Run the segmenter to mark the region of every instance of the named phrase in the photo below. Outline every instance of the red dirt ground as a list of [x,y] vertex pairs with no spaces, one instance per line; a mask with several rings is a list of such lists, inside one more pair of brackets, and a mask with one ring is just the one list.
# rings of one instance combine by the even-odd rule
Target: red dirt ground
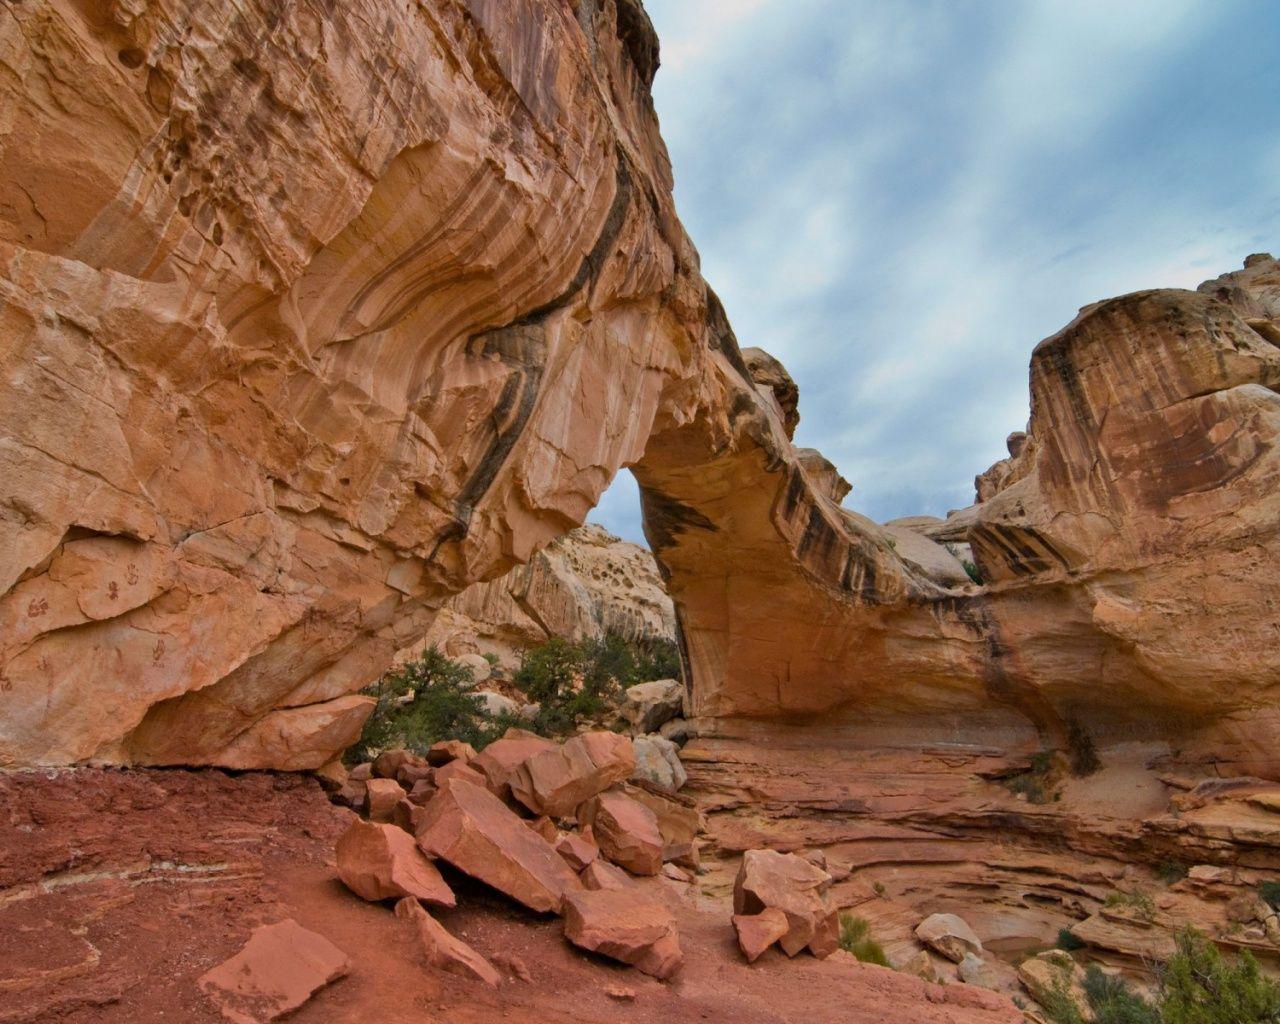
[[[490,1024],[497,1021],[786,1024],[1016,1024],[1022,1017],[1004,998],[964,986],[939,987],[879,968],[770,952],[753,966],[742,962],[723,902],[695,897],[680,883],[655,878],[636,883],[662,891],[677,911],[686,963],[668,984],[575,950],[562,939],[559,920],[528,914],[478,885],[451,873],[461,907],[438,916],[446,926],[501,966],[503,956],[519,958],[532,980],[507,979],[497,990],[425,967],[409,930],[385,907],[357,900],[336,880],[331,851],[351,813],[331,806],[314,781],[303,776],[209,771],[76,770],[0,775],[0,1024],[152,1024],[219,1024],[223,1019],[193,984],[199,974],[237,952],[256,925],[290,917],[327,937],[351,956],[352,970],[288,1018],[291,1024]],[[634,990],[634,1001],[620,1002],[605,993],[612,986]]]

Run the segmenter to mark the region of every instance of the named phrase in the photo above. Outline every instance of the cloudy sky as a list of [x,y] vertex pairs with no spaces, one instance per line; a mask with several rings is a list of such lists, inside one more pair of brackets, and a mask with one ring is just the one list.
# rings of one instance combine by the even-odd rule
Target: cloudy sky
[[[796,442],[823,450],[854,486],[845,504],[880,520],[921,512],[939,514],[971,503],[973,475],[1004,455],[1004,437],[1027,422],[1027,362],[1033,346],[1097,299],[1150,286],[1190,286],[1239,265],[1247,253],[1280,249],[1280,9],[1269,0],[893,0],[645,0],[663,45],[654,97],[675,169],[677,206],[743,344],[764,347],[782,360],[800,385],[802,419]],[[642,543],[634,481],[624,472],[591,518]]]

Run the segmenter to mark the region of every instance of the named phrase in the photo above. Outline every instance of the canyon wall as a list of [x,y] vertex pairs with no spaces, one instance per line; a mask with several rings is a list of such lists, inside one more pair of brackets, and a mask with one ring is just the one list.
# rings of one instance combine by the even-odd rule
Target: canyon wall
[[[442,606],[469,585],[499,578],[581,521],[620,467],[631,464],[641,485],[646,529],[674,600],[700,728],[708,738],[771,722],[814,722],[885,737],[1066,749],[1083,770],[1098,747],[1140,739],[1161,743],[1168,758],[1275,778],[1276,599],[1277,268],[1267,257],[1196,292],[1154,291],[1099,303],[1034,351],[1030,429],[1009,463],[984,476],[980,504],[945,521],[878,525],[840,505],[849,487],[819,453],[794,446],[798,390],[776,359],[739,345],[673,209],[671,172],[649,95],[658,43],[639,0],[448,0],[405,7],[380,0],[316,7],[257,0],[233,7],[196,0],[46,0],[0,10],[3,106],[0,165],[0,764],[103,762],[303,768],[321,765],[356,737],[370,702],[355,693],[430,632]],[[956,555],[970,550],[983,586],[970,581]]]

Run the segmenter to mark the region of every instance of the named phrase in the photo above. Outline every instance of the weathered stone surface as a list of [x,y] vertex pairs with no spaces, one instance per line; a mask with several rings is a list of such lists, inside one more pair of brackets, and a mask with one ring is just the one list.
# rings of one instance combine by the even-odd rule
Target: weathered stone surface
[[939,913],[931,915],[925,919],[916,927],[915,932],[918,939],[955,963],[959,963],[970,953],[980,956],[984,951],[981,941],[965,921],[956,915]]
[[601,854],[609,860],[637,875],[656,875],[660,871],[663,860],[664,841],[655,815],[648,807],[622,792],[607,791],[591,799],[578,810],[578,821],[590,825]]
[[344,884],[363,899],[374,901],[411,897],[445,907],[455,907],[454,894],[437,869],[418,847],[411,835],[398,825],[358,821],[353,823],[338,841],[336,849],[337,871]]
[[420,646],[436,643],[441,649],[462,659],[476,656],[458,652],[480,650],[498,657],[509,669],[518,666],[520,652],[558,636],[572,640],[599,639],[612,634],[631,640],[675,642],[676,636],[674,610],[651,552],[614,536],[597,524],[587,524],[561,537],[500,579],[474,584],[446,603]]
[[406,898],[398,901],[394,913],[413,927],[422,947],[427,963],[434,967],[482,982],[492,987],[500,985],[500,975],[488,960],[467,944],[450,933],[425,910],[417,900]]
[[477,755],[476,750],[468,743],[458,740],[444,740],[431,745],[426,754],[427,763],[434,767],[439,767],[454,761],[471,762]]
[[578,833],[563,833],[557,837],[554,845],[556,850],[575,871],[580,872],[599,857],[599,849],[591,836]]
[[629,874],[599,856],[588,864],[580,873],[580,878],[585,888],[593,891],[607,889],[623,889],[630,888],[633,884]]
[[525,823],[487,789],[454,778],[442,784],[437,794],[421,810],[417,825],[417,842],[428,855],[444,861],[539,912],[557,912],[566,893],[582,888],[579,879],[549,843],[527,827]]
[[395,779],[375,778],[365,783],[367,798],[367,810],[370,820],[377,822],[387,822],[391,821],[395,807],[406,795],[402,786]]
[[617,790],[648,808],[655,816],[663,842],[663,861],[671,861],[695,870],[699,864],[697,839],[702,826],[702,820],[695,800],[688,796],[671,792],[644,780],[633,778],[631,782],[620,785]]
[[668,979],[680,968],[682,957],[674,916],[661,903],[635,890],[602,890],[574,892],[566,897],[563,911],[565,936],[571,942],[583,948],[632,965],[643,972],[660,979]]
[[734,886],[734,914],[739,915],[755,915],[772,908],[782,911],[788,922],[787,932],[778,941],[788,956],[794,956],[815,941],[819,955],[829,954],[829,932],[837,923],[837,910],[827,893],[831,880],[830,875],[798,855],[781,853],[771,850],[749,850],[744,853]]
[[672,792],[679,791],[687,781],[688,776],[679,758],[679,751],[675,743],[658,735],[637,736],[633,742],[635,761],[635,768],[632,778],[647,781]]
[[785,913],[777,908],[769,907],[758,913],[752,914],[734,914],[732,920],[740,947],[748,962],[754,962],[763,952],[782,938],[790,931],[791,926]]
[[432,783],[438,788],[450,779],[460,779],[482,787],[487,787],[487,779],[481,772],[475,769],[471,762],[466,762],[459,759],[451,761],[434,769],[431,776]]
[[640,734],[654,733],[664,723],[683,713],[684,685],[677,680],[669,679],[642,683],[629,687],[625,692],[625,698],[620,710],[622,717],[630,723],[633,732]]
[[560,746],[540,752],[524,761],[512,772],[509,785],[512,796],[532,812],[556,817],[568,817],[581,804],[614,784],[630,777],[637,766],[631,739],[608,731],[590,731],[573,737]]
[[510,783],[513,776],[524,762],[538,754],[558,750],[557,743],[522,729],[510,728],[500,739],[491,743],[468,763],[470,767],[480,772],[485,778],[489,789],[502,798],[510,798]]
[[304,928],[291,918],[256,928],[243,949],[233,957],[199,977],[197,985],[218,1007],[224,1017],[236,1024],[265,1024],[289,1013],[305,1003],[315,992],[346,974],[351,966],[347,956],[325,937]]
[[1032,998],[1042,1005],[1048,1005],[1058,991],[1064,994],[1071,1000],[1086,1019],[1092,1018],[1088,1001],[1082,985],[1084,972],[1066,952],[1059,950],[1050,950],[1025,959],[1017,968],[1018,979]]

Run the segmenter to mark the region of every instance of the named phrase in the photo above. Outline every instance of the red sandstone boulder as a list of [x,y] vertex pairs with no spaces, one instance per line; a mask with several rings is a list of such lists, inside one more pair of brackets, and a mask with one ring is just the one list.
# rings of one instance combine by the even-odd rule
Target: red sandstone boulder
[[447,780],[433,799],[418,812],[417,842],[428,855],[445,861],[534,910],[544,912],[557,912],[566,893],[580,889],[582,883],[552,847],[488,790],[459,779]]
[[437,787],[432,776],[418,780],[409,791],[407,799],[416,805],[424,805],[437,793]]
[[435,867],[418,847],[412,836],[395,825],[355,821],[338,841],[336,849],[338,874],[346,886],[366,900],[375,901],[411,897],[446,907],[456,906],[454,894]]
[[491,743],[470,762],[471,766],[483,774],[489,789],[503,799],[510,798],[510,783],[512,776],[521,765],[530,758],[543,752],[557,750],[557,743],[522,729],[511,728],[498,740]]
[[666,791],[646,781],[634,779],[617,787],[619,791],[647,807],[654,813],[664,842],[663,859],[695,870],[698,866],[697,837],[701,829],[701,819],[695,803],[691,798]]
[[431,745],[426,752],[426,760],[432,767],[438,767],[453,761],[471,762],[477,755],[476,750],[468,743],[455,739],[440,741]]
[[396,805],[406,796],[404,790],[398,782],[389,778],[373,778],[366,783],[367,793],[367,809],[370,820],[377,822],[391,822]]
[[599,849],[591,836],[572,832],[559,834],[555,842],[555,848],[573,870],[580,872],[599,856]]
[[756,914],[735,914],[732,919],[740,947],[748,962],[753,962],[767,949],[788,933],[790,926],[785,913],[779,909],[771,907]]
[[241,951],[199,978],[196,983],[232,1024],[265,1024],[297,1009],[321,988],[347,973],[350,965],[346,955],[323,936],[305,929],[291,918],[257,928]]
[[509,784],[512,796],[534,813],[560,817],[568,816],[582,803],[616,783],[629,778],[635,769],[635,758],[632,743],[628,738],[608,731],[594,731],[575,736],[557,748],[540,752],[527,759],[513,771]]
[[493,987],[500,983],[500,975],[488,960],[470,946],[450,933],[413,899],[406,898],[396,904],[395,915],[413,926],[420,941],[428,964],[448,972],[475,979]]
[[402,768],[416,766],[424,768],[429,767],[425,759],[410,751],[403,749],[395,749],[382,752],[372,763],[372,774],[374,778],[391,779],[397,779]]
[[486,787],[487,781],[485,777],[468,763],[460,759],[455,759],[433,770],[432,781],[437,788],[450,778],[457,778],[482,787]]
[[837,910],[827,894],[831,881],[830,875],[801,856],[768,850],[752,850],[745,853],[734,885],[734,911],[736,915],[754,915],[773,907],[783,912],[788,920],[788,930],[778,941],[788,956],[793,956],[808,945],[815,955],[824,956],[832,952],[830,938],[838,927]]
[[631,964],[643,972],[660,979],[669,978],[680,966],[682,958],[674,917],[666,907],[635,890],[584,891],[568,894],[563,905],[565,938],[579,947]]
[[581,871],[580,878],[585,888],[591,891],[628,889],[634,886],[631,877],[624,871],[598,856]]
[[638,875],[657,875],[661,868],[664,845],[655,814],[644,805],[620,792],[608,791],[593,798],[580,808],[578,814],[579,821],[591,827],[601,854],[614,863]]
[[367,781],[373,777],[372,762],[362,762],[351,769],[348,773],[348,780]]

